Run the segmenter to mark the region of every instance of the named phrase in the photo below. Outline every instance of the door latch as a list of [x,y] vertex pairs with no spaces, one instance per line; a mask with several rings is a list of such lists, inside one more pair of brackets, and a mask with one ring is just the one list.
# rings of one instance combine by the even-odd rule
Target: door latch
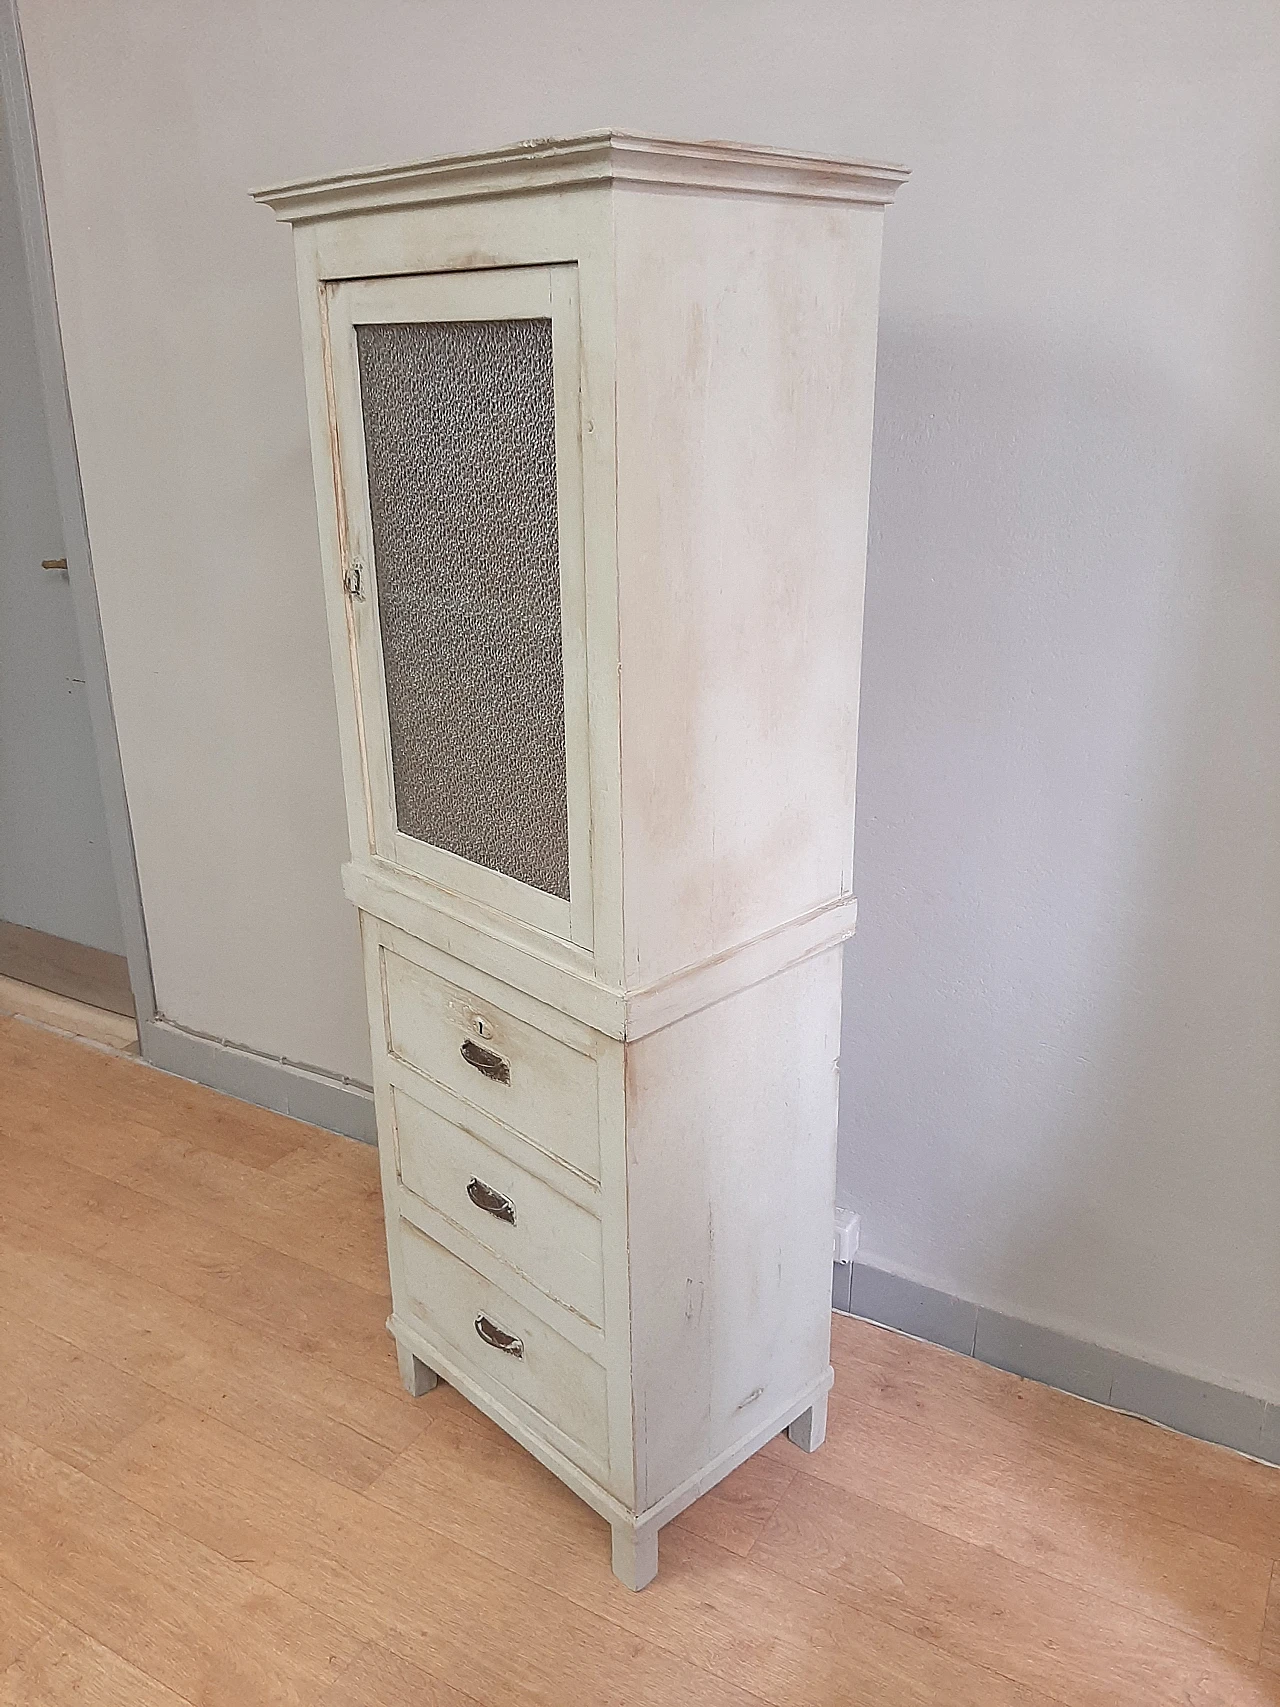
[[364,574],[363,565],[357,560],[352,560],[343,577],[343,587],[348,598],[355,600],[364,600]]

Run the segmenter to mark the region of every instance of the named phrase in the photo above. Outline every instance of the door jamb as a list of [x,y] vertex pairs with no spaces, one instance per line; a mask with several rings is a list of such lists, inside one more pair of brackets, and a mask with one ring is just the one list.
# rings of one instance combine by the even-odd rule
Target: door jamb
[[35,126],[17,0],[0,0],[0,86],[13,153],[18,192],[18,211],[32,297],[38,360],[73,607],[85,675],[86,694],[142,1053],[149,1058],[149,1035],[158,1014],[135,852],[110,689],[58,315],[56,289]]

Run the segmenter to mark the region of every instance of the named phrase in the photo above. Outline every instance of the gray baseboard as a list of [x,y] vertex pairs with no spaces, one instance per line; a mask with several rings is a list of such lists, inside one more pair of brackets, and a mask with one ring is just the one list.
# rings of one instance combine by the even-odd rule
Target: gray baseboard
[[367,1143],[377,1143],[372,1090],[361,1083],[183,1028],[165,1019],[155,1019],[140,1024],[141,1053],[146,1061],[162,1070],[224,1092],[239,1099]]
[[1273,1464],[1280,1465],[1280,1404],[1191,1377],[993,1310],[862,1263],[833,1265],[832,1308],[944,1347],[990,1365]]

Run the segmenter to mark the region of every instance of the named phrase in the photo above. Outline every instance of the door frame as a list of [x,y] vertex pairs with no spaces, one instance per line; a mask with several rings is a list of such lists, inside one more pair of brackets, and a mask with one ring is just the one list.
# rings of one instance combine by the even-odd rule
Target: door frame
[[106,821],[109,848],[142,1053],[150,1059],[150,1034],[158,1014],[134,845],[108,677],[58,315],[56,291],[36,131],[16,0],[0,0],[0,90],[11,140],[18,191],[18,214],[31,290],[38,363],[76,628],[84,667],[86,695]]
[[[361,724],[365,798],[359,820],[370,825],[369,856],[589,951],[593,941],[590,744],[587,675],[585,546],[582,496],[581,361],[576,265],[565,263],[360,278],[331,282],[324,292],[325,335],[333,387],[333,435],[343,487],[344,561],[371,567],[358,602],[347,596],[356,701]],[[552,325],[560,617],[561,623],[570,893],[567,901],[402,833],[397,824],[374,545],[363,427],[356,328],[365,323],[547,319]]]

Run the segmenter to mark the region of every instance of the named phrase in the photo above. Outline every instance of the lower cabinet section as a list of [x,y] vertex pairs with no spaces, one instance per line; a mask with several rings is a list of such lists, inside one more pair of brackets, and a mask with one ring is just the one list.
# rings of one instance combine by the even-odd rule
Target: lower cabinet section
[[521,1305],[491,1281],[402,1219],[399,1225],[409,1308],[421,1321],[423,1334],[447,1348],[486,1388],[503,1388],[519,1402],[531,1425],[587,1473],[606,1480],[609,1460],[606,1372],[603,1366]]
[[612,1526],[614,1572],[634,1589],[654,1576],[660,1528],[782,1429],[806,1452],[821,1444],[829,1383],[830,1247],[834,1183],[841,974],[839,950],[816,953],[633,1039],[596,1032],[530,994],[365,914],[374,1064],[396,1332],[404,1385],[419,1396],[441,1375],[521,1442]]

